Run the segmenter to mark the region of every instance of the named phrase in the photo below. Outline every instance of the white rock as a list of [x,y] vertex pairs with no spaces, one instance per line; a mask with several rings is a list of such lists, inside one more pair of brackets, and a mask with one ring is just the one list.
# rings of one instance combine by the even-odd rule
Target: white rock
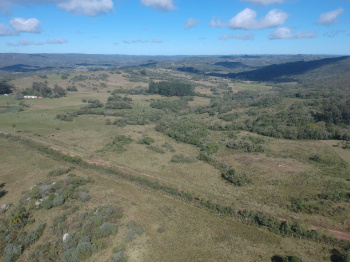
[[65,233],[63,236],[63,242],[66,242],[69,236],[69,233]]
[[35,204],[37,206],[39,206],[43,200],[44,199],[40,199],[36,201]]

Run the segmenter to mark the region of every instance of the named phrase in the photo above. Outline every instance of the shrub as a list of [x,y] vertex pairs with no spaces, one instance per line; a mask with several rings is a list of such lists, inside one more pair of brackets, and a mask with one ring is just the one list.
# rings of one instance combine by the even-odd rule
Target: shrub
[[140,144],[144,144],[149,145],[154,142],[154,139],[150,137],[146,137],[148,136],[142,138],[137,142]]
[[133,140],[129,137],[127,137],[123,135],[117,135],[112,141],[105,146],[105,149],[108,149],[116,151],[120,151],[120,152],[125,150],[124,146],[131,143]]
[[160,146],[170,151],[171,152],[176,152],[176,151],[172,145],[166,142]]
[[155,152],[163,154],[165,153],[165,150],[159,147],[150,145],[147,145],[147,148]]
[[48,175],[51,176],[58,176],[68,173],[70,170],[71,172],[72,167],[58,167],[48,172]]
[[88,201],[90,198],[89,194],[86,192],[82,192],[79,197],[80,200],[84,202]]
[[23,251],[23,246],[21,245],[8,244],[5,248],[4,253],[4,262],[9,262],[16,261],[22,253]]
[[178,163],[193,163],[198,161],[198,159],[189,157],[186,157],[182,154],[178,154],[174,155],[171,159],[171,162]]
[[118,229],[117,225],[109,222],[104,222],[103,224],[94,230],[94,237],[98,238],[96,239],[107,237],[111,235],[115,235],[117,233]]
[[114,262],[121,261],[122,257],[123,258],[121,250],[120,252],[114,254],[113,257],[108,261],[110,262]]
[[133,241],[135,237],[135,233],[134,230],[130,229],[126,232],[125,238],[125,242],[128,242],[126,243]]
[[45,199],[41,202],[41,206],[46,209],[51,209],[53,206],[53,201],[54,197],[55,196],[51,195],[46,199]]
[[242,186],[246,184],[251,182],[251,180],[247,172],[242,172],[244,171],[238,172],[233,168],[230,168],[229,170],[222,172],[221,177],[233,184],[238,186]]
[[266,141],[265,139],[249,135],[248,135],[229,141],[226,145],[226,147],[236,150],[246,152],[264,152],[266,149]]
[[59,206],[63,204],[64,204],[65,200],[65,199],[59,196],[57,196],[53,199],[52,204],[54,207]]
[[80,261],[85,259],[89,257],[94,253],[96,253],[98,248],[97,247],[96,245],[91,243],[91,241],[89,237],[85,236],[79,242],[76,249],[77,249],[79,260],[80,258]]

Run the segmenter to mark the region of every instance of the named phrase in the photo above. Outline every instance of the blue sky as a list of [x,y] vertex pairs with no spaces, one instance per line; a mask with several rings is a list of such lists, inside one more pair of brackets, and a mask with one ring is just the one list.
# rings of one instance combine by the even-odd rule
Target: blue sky
[[72,53],[150,55],[212,55],[235,54],[325,54],[350,55],[350,0],[0,0],[0,53]]

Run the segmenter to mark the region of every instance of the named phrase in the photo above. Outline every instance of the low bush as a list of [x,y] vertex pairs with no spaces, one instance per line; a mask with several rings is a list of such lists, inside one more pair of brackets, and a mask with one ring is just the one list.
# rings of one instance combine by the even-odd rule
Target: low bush
[[243,171],[238,172],[233,168],[231,168],[228,170],[223,171],[221,175],[223,179],[224,179],[233,184],[237,186],[243,186],[249,183],[251,183],[251,179],[248,173]]
[[157,153],[164,154],[165,152],[165,150],[159,147],[150,145],[147,145],[147,148]]
[[4,258],[4,262],[11,262],[15,261],[19,258],[23,251],[23,246],[21,245],[8,244],[5,248],[3,258]]
[[72,167],[58,167],[48,172],[48,175],[51,176],[59,176],[67,173],[72,170]]
[[140,144],[144,144],[149,145],[154,142],[154,139],[150,137],[144,136],[146,137],[142,137],[138,142]]
[[174,155],[171,159],[171,162],[178,163],[194,163],[198,161],[198,159],[196,158],[186,157],[182,154],[178,154]]

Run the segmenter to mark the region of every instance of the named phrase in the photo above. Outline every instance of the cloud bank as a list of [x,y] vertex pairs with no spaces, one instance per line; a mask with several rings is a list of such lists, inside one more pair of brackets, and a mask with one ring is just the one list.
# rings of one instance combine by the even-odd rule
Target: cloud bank
[[277,27],[285,23],[289,16],[290,15],[278,9],[274,9],[268,12],[265,17],[261,18],[262,19],[257,19],[257,15],[255,11],[249,8],[246,8],[231,19],[227,24],[213,18],[209,24],[209,26],[214,27],[227,27],[231,29],[257,30],[261,29]]

